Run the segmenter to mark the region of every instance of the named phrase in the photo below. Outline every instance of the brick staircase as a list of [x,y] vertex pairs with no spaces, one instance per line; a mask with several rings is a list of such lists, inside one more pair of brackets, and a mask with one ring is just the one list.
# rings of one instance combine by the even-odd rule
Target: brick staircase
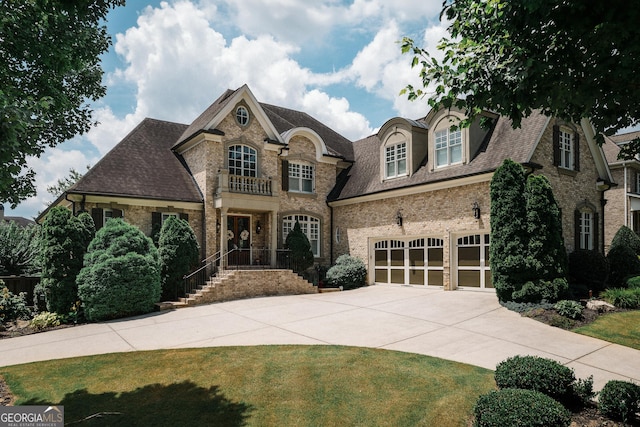
[[209,282],[193,293],[184,298],[180,298],[179,302],[167,302],[158,304],[160,309],[178,308],[210,303],[262,296],[289,295],[318,293],[318,289],[291,270],[228,270],[222,276],[211,278]]

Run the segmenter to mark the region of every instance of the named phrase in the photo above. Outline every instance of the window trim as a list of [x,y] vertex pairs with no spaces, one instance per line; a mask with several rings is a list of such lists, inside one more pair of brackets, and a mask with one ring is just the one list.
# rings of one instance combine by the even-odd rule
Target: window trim
[[[580,136],[575,127],[568,124],[557,124],[553,126],[552,136],[553,152],[553,164],[561,171],[565,171],[576,172],[580,171]],[[566,148],[566,138],[568,137],[570,145],[569,151]],[[568,151],[570,165],[565,164],[567,160],[566,152]]]
[[[282,239],[283,245],[286,240],[288,234],[295,226],[296,221],[300,223],[301,229],[308,239],[311,245],[311,250],[315,258],[318,258],[322,256],[322,221],[320,217],[307,213],[292,213],[283,216],[280,222],[282,229]],[[317,226],[317,238],[312,239],[309,232],[311,223]],[[313,241],[317,242],[315,248]],[[299,218],[308,218],[302,220]],[[284,223],[288,223],[286,227]]]
[[[287,162],[287,178],[288,182],[287,191],[296,193],[307,194],[316,194],[316,167],[312,162],[297,160],[291,160]],[[304,168],[309,168],[311,175],[310,179],[304,177]],[[309,191],[304,190],[303,182],[310,181],[311,187]],[[298,168],[297,175],[299,176],[294,176],[292,169]],[[296,190],[292,184],[297,181],[297,188]]]
[[[236,141],[229,144],[226,148],[227,155],[226,158],[226,165],[230,175],[249,177],[258,177],[259,163],[259,152],[257,148],[249,144],[244,143],[239,141]],[[245,169],[244,162],[245,149],[248,149],[252,151],[255,157],[253,175],[244,173],[246,171],[252,171],[252,169]],[[238,160],[242,163],[240,167],[232,166],[231,161],[236,161],[239,159],[231,159],[231,155],[233,147],[241,147],[240,156],[242,157]],[[233,173],[239,169],[241,172],[241,174]]]
[[[463,129],[459,128],[452,130],[450,126],[444,129],[435,130],[433,134],[434,136],[434,141],[433,145],[434,149],[434,169],[438,169],[451,166],[459,165],[464,163],[465,139],[466,132],[463,132]],[[451,154],[454,147],[459,147],[460,153],[460,160],[453,162]],[[447,158],[446,163],[439,164],[438,153],[443,151],[446,153]],[[443,133],[446,133],[446,142],[444,146],[438,148],[438,140]],[[452,139],[450,135],[455,134],[459,135],[459,143],[451,144]]]
[[242,127],[247,127],[250,121],[250,116],[249,111],[247,107],[243,105],[240,105],[236,107],[235,112],[235,117],[236,123]]
[[[390,179],[404,177],[409,175],[408,168],[409,157],[408,154],[408,145],[406,140],[401,142],[385,145],[383,155],[384,163],[384,179]],[[404,172],[399,173],[399,162],[404,161]],[[389,174],[389,164],[393,164],[394,174]],[[389,160],[389,154],[391,150],[393,158]],[[398,157],[401,153],[403,157]]]
[[[586,201],[577,207],[574,213],[574,230],[575,236],[574,240],[575,250],[582,249],[598,251],[599,247],[600,232],[599,227],[599,215],[597,209],[591,204]],[[586,213],[590,216],[588,226],[590,230],[585,230],[583,226]]]

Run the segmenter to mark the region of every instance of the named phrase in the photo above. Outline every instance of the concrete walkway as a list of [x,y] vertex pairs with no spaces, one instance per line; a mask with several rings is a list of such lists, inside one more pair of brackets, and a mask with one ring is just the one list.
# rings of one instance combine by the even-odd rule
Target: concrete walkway
[[116,321],[85,325],[21,337],[0,340],[0,366],[86,355],[156,349],[222,346],[284,344],[321,345],[328,344],[369,347],[423,354],[493,369],[501,361],[513,355],[535,355],[554,359],[574,369],[578,379],[594,375],[594,388],[599,391],[609,379],[631,380],[640,384],[640,351],[558,329],[521,316],[500,306],[494,292],[459,290],[454,292],[410,287],[373,286],[345,292],[249,299],[163,312]]

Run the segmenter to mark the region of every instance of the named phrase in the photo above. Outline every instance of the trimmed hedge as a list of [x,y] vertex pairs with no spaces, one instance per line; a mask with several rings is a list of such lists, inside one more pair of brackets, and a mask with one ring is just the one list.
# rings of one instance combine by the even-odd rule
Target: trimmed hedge
[[573,371],[569,368],[553,360],[534,356],[514,356],[503,361],[498,364],[495,371],[495,378],[497,386],[501,389],[512,388],[524,389],[538,391],[559,401],[570,401],[573,395],[573,384],[576,379]]
[[536,391],[520,389],[504,389],[496,391],[492,391],[487,394],[480,396],[474,408],[475,422],[475,427],[500,427],[509,426],[532,427],[565,427],[570,425],[571,420],[569,411],[558,402],[546,395]]
[[630,382],[615,380],[611,380],[605,384],[599,396],[599,408],[601,413],[611,418],[621,420],[625,423],[634,418],[636,412],[640,412],[640,386]]

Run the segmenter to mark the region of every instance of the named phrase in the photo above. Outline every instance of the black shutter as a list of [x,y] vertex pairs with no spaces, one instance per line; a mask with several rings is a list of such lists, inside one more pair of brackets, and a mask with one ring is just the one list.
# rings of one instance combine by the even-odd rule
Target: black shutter
[[123,218],[123,211],[118,209],[112,209],[112,218]]
[[162,225],[162,217],[161,212],[152,212],[152,230],[156,230],[157,229],[159,231]]
[[99,208],[92,208],[91,213],[92,219],[93,219],[96,231],[102,228],[104,220],[103,219],[103,209]]
[[574,170],[579,172],[580,168],[580,140],[579,133],[576,132],[574,135]]
[[574,250],[576,250],[581,249],[580,244],[580,223],[581,215],[580,211],[576,209],[574,212],[574,223],[575,241],[575,245]]
[[560,130],[558,125],[554,125],[553,128],[553,162],[554,166],[559,166],[560,164],[560,147],[559,140]]
[[593,250],[595,251],[599,251],[599,234],[600,229],[599,222],[599,214],[596,212],[594,212],[593,217],[593,228],[594,226],[593,235]]
[[282,191],[288,191],[289,189],[289,173],[288,175],[289,167],[289,163],[287,160],[283,160],[282,163]]
[[188,214],[184,213],[180,213],[179,215],[180,219],[184,220],[188,222],[189,218]]

